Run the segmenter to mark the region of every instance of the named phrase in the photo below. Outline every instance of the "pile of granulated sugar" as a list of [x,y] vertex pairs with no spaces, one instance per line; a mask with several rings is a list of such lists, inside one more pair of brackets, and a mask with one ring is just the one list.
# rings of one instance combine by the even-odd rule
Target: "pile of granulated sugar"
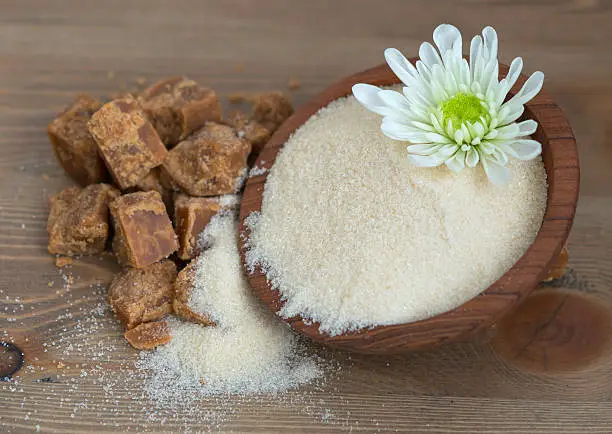
[[508,186],[498,187],[491,184],[481,168],[467,169],[456,175],[446,168],[421,168],[410,165],[406,157],[406,144],[386,138],[380,131],[380,117],[366,110],[351,96],[333,102],[310,119],[288,140],[271,169],[265,185],[261,214],[255,213],[247,218],[251,232],[247,260],[251,268],[261,266],[274,286],[279,289],[285,302],[281,315],[291,317],[297,314],[320,323],[321,329],[331,335],[366,327],[409,322],[424,319],[457,307],[487,288],[516,262],[534,240],[542,222],[547,196],[546,174],[541,159],[510,163],[511,179]]
[[307,355],[295,334],[273,314],[265,309],[253,295],[244,275],[237,246],[237,222],[234,211],[216,215],[202,234],[204,244],[210,246],[197,261],[194,286],[188,306],[196,312],[208,314],[218,326],[207,327],[170,319],[172,338],[170,343],[150,353],[143,352],[137,367],[148,371],[150,377],[146,385],[149,395],[156,401],[192,400],[204,396],[223,394],[237,394],[242,395],[281,392],[312,380],[320,376],[322,372],[314,356]]

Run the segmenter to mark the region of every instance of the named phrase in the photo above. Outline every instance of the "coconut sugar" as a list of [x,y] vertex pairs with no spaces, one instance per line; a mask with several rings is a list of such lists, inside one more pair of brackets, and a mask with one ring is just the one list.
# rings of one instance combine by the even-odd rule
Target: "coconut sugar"
[[320,376],[321,370],[314,357],[304,354],[304,349],[294,333],[269,311],[265,309],[253,295],[244,274],[237,246],[237,223],[235,212],[222,212],[213,218],[201,236],[202,245],[210,246],[197,260],[194,284],[188,305],[195,312],[207,315],[216,323],[216,327],[206,327],[177,320],[169,320],[172,337],[171,342],[152,353],[143,353],[139,366],[152,373],[147,387],[152,397],[158,400],[193,399],[202,396],[229,394],[275,393],[287,390]]
[[511,161],[511,178],[508,185],[501,187],[492,185],[481,168],[466,169],[456,175],[445,167],[423,168],[411,166],[406,157],[406,144],[386,138],[380,131],[380,117],[364,109],[353,96],[335,101],[312,117],[289,139],[270,170],[264,190],[261,212],[250,215],[247,222],[251,230],[247,260],[251,270],[260,265],[274,287],[279,290],[285,303],[279,314],[285,317],[300,315],[307,320],[319,322],[321,330],[331,335],[368,327],[417,321],[451,310],[479,294],[508,270],[525,252],[534,240],[542,222],[547,198],[546,174],[541,158],[529,161]]

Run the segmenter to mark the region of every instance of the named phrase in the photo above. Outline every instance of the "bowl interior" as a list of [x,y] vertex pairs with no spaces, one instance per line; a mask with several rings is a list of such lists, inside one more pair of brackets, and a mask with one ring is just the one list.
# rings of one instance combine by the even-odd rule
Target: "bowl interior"
[[[579,185],[579,166],[575,139],[570,126],[561,110],[543,89],[534,99],[527,103],[523,119],[535,119],[539,125],[534,138],[543,144],[542,156],[548,179],[548,196],[547,207],[542,225],[533,244],[514,266],[482,293],[457,308],[431,318],[411,323],[376,327],[336,336],[330,336],[319,332],[317,323],[306,323],[299,317],[284,319],[296,331],[318,342],[351,351],[366,353],[393,354],[436,346],[444,342],[462,340],[479,330],[490,325],[507,313],[532,291],[546,275],[565,242],[569,233],[577,204]],[[334,84],[299,108],[272,137],[260,155],[256,163],[258,167],[269,169],[288,137],[312,115],[335,99],[351,94],[352,85],[358,83],[368,83],[380,86],[396,84],[400,82],[387,65],[381,65],[346,78]],[[249,234],[245,221],[252,211],[260,211],[265,183],[269,170],[263,174],[249,179],[246,184],[240,211],[240,248],[243,265],[245,262],[245,247]],[[278,290],[273,290],[261,269],[256,269],[254,273],[246,274],[254,292],[268,308],[277,313],[282,304]],[[521,76],[510,93],[516,93],[528,77]],[[507,74],[508,67],[500,63],[500,78]]]

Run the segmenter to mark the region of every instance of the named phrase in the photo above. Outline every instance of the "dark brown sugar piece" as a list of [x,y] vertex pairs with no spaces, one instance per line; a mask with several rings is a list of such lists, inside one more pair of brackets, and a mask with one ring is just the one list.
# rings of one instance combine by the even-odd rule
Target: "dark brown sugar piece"
[[247,159],[251,149],[250,143],[246,140],[239,138],[230,126],[207,122],[206,126],[195,132],[170,151],[162,166],[162,171],[184,192],[192,196],[214,196],[233,193],[239,189],[246,173]]
[[124,337],[133,348],[140,350],[151,350],[161,345],[164,345],[170,342],[172,338],[170,328],[167,321],[158,321],[154,322],[144,323],[136,327],[125,332]]
[[94,114],[89,122],[89,128],[98,146],[100,152],[117,185],[122,189],[133,187],[153,169],[161,164],[167,153],[166,149],[155,130],[133,98],[128,97],[114,100],[106,104]]
[[220,121],[222,112],[220,103],[216,94],[212,89],[203,87],[194,81],[184,77],[171,77],[159,81],[143,91],[139,98],[139,103],[157,131],[163,143],[171,147],[175,145],[194,131],[201,127],[208,121]]
[[271,92],[269,93],[261,94],[254,98],[253,103],[253,112],[251,116],[251,119],[261,124],[271,132],[273,132],[288,118],[293,114],[293,107],[288,97],[281,92]]
[[102,105],[100,101],[88,95],[78,95],[74,102],[48,125],[47,131],[55,154],[61,166],[76,182],[83,186],[104,181],[108,178],[108,173],[104,162],[98,153],[96,142],[89,131],[87,125],[92,116]]
[[160,178],[161,174],[159,167],[154,168],[137,183],[136,186],[137,189],[143,191],[155,191],[159,192],[161,196],[164,203],[167,207],[171,204],[172,198],[172,191],[164,186]]
[[188,306],[192,290],[193,289],[197,263],[197,259],[193,259],[184,269],[180,271],[174,285],[175,289],[175,296],[173,302],[174,313],[185,320],[206,326],[213,326],[215,325],[207,315],[196,313]]
[[192,259],[199,254],[198,243],[198,237],[215,214],[222,210],[218,198],[210,198],[192,197],[182,194],[178,194],[175,199],[174,204],[174,214],[175,228],[179,241],[178,258],[185,260]]
[[249,158],[249,164],[253,163],[271,136],[271,131],[255,120],[247,119],[245,115],[237,111],[233,111],[227,117],[226,122],[236,130],[238,136],[242,137],[251,143],[252,149]]
[[167,257],[178,249],[177,238],[163,202],[160,195],[157,191],[131,193],[121,196],[114,200],[110,205],[111,214],[115,231],[112,247],[120,265],[138,268],[143,268]]
[[107,300],[112,309],[126,329],[130,329],[142,323],[157,320],[172,312],[172,303],[174,291],[174,285],[177,275],[176,265],[171,261],[163,260],[142,269],[128,268],[116,275],[109,286]]
[[48,251],[53,254],[58,254],[66,256],[101,253],[105,250],[109,234],[109,226],[108,219],[110,202],[119,195],[118,191],[108,184],[93,184],[83,189],[69,188],[50,199],[50,212],[47,227],[49,234],[49,240]]

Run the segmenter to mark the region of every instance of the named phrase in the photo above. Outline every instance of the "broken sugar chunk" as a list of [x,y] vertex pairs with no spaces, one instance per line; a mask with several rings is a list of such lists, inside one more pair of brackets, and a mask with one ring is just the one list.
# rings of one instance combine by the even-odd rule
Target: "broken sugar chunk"
[[69,209],[70,205],[82,190],[80,187],[70,187],[63,190],[57,195],[50,197],[49,202],[50,207],[47,224],[47,231],[50,232],[58,218]]
[[167,321],[157,321],[155,322],[143,323],[136,327],[125,332],[124,337],[133,348],[140,350],[152,350],[159,346],[164,345],[170,342],[172,338],[169,325],[168,325]]
[[160,169],[157,167],[152,169],[149,173],[136,184],[136,188],[141,191],[155,191],[159,192],[161,196],[164,203],[167,207],[171,205],[172,199],[172,191],[164,186],[160,178],[161,174]]
[[159,81],[143,91],[139,99],[140,104],[161,138],[162,142],[171,147],[175,145],[194,131],[201,127],[208,121],[221,121],[221,107],[216,94],[212,89],[202,87],[194,81],[183,77],[171,77]]
[[178,258],[185,260],[192,259],[199,253],[198,244],[198,237],[215,214],[221,210],[221,205],[218,198],[208,198],[192,197],[182,194],[178,194],[175,199],[174,204],[174,211],[175,227],[179,240]]
[[228,115],[226,122],[236,130],[238,136],[244,138],[251,143],[252,148],[251,153],[249,156],[249,165],[251,165],[256,159],[263,148],[270,138],[272,132],[255,120],[250,120],[246,119],[245,115],[237,111],[234,111]]
[[548,282],[557,279],[561,278],[565,273],[569,258],[568,250],[567,249],[567,245],[564,245],[559,255],[555,260],[553,265],[549,272],[547,278],[543,281]]
[[257,96],[253,102],[253,112],[251,116],[251,120],[257,121],[271,132],[273,132],[288,118],[293,114],[293,107],[289,99],[281,92],[271,92]]
[[71,257],[63,256],[57,256],[55,260],[55,266],[58,268],[62,268],[66,266],[71,265],[73,264],[73,260]]
[[162,171],[183,191],[192,196],[214,196],[234,193],[240,188],[246,174],[247,158],[251,149],[250,143],[246,140],[239,138],[231,127],[210,122],[187,138],[170,151],[162,166]]
[[167,257],[178,249],[177,238],[163,202],[160,195],[157,191],[131,193],[121,196],[114,200],[110,205],[111,214],[115,231],[112,248],[120,265],[138,268],[143,268]]
[[148,174],[151,169],[160,165],[165,157],[167,152],[157,133],[133,98],[129,97],[121,99],[116,99],[106,104],[93,115],[88,125],[103,158],[114,179],[121,189],[133,187]]
[[49,242],[48,249],[49,253],[70,256],[81,254],[90,254],[101,253],[105,250],[109,234],[108,216],[109,212],[109,203],[120,194],[112,186],[105,184],[92,184],[81,190],[72,188],[67,189],[50,199],[50,210],[48,222]]
[[174,285],[175,291],[175,296],[173,302],[173,309],[175,314],[184,320],[206,326],[215,326],[214,322],[206,315],[195,312],[188,306],[191,293],[194,283],[197,263],[197,259],[193,259],[184,269],[180,271]]
[[48,125],[47,131],[55,154],[60,164],[69,176],[83,186],[104,181],[108,178],[108,173],[104,162],[98,153],[98,149],[95,141],[88,129],[87,125],[93,114],[102,106],[101,102],[88,95],[79,95],[71,105]]
[[108,303],[126,329],[131,329],[142,323],[157,320],[172,312],[172,302],[177,271],[174,262],[167,260],[163,260],[142,269],[129,268],[124,270],[115,276],[110,284],[107,299]]

